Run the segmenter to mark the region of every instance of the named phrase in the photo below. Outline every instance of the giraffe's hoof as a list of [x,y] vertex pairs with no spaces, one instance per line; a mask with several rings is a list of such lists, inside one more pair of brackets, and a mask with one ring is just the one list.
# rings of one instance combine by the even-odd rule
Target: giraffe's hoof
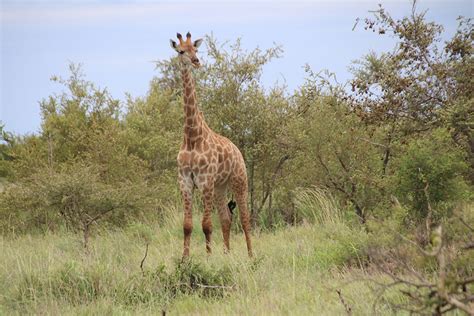
[[190,258],[189,251],[185,251],[185,253],[184,251],[181,259],[181,263],[183,263],[189,261]]

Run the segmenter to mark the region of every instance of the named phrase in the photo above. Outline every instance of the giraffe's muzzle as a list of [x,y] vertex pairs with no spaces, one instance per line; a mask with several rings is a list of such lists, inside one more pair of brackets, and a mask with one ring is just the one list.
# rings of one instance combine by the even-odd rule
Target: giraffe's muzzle
[[200,62],[198,58],[197,57],[193,57],[191,60],[193,66],[196,68],[200,67]]

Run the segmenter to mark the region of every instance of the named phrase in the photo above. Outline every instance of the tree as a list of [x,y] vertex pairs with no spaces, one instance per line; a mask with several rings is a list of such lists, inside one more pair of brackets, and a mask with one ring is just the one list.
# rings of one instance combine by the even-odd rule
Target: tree
[[472,100],[472,42],[474,35],[471,19],[460,19],[460,26],[454,38],[441,47],[440,42],[443,29],[441,25],[425,20],[425,12],[419,13],[416,9],[416,1],[414,1],[411,15],[400,19],[394,19],[381,5],[372,18],[365,19],[365,28],[382,35],[390,35],[399,41],[393,51],[380,54],[371,53],[367,55],[353,67],[354,79],[351,80],[352,93],[347,96],[354,110],[366,124],[385,127],[386,132],[382,141],[386,149],[384,153],[384,173],[393,153],[397,151],[396,147],[408,137],[427,132],[448,123],[454,139],[463,144],[472,162],[474,153],[472,129],[466,127],[473,121]]
[[[297,158],[293,163],[292,171],[298,174],[299,183],[296,185],[302,187],[315,186],[324,187],[347,203],[353,206],[356,214],[361,223],[365,223],[367,218],[367,212],[375,207],[380,200],[384,184],[380,176],[382,164],[378,156],[378,147],[371,138],[371,130],[365,127],[357,116],[350,112],[349,105],[321,87],[317,80],[308,80],[301,90],[295,102],[301,110],[302,116],[293,125]],[[314,79],[314,73],[310,73],[310,78]]]
[[0,184],[1,186],[2,179],[6,178],[10,173],[10,166],[9,161],[11,161],[12,157],[9,152],[14,143],[14,139],[11,134],[4,130],[4,126],[0,120]]
[[79,66],[71,64],[70,68],[71,74],[68,79],[53,77],[53,80],[64,85],[67,90],[59,95],[52,96],[41,102],[42,122],[40,134],[20,138],[11,150],[14,185],[9,186],[1,201],[2,215],[17,218],[17,222],[27,227],[26,222],[45,226],[51,228],[61,221],[73,230],[82,229],[86,246],[91,225],[106,218],[110,222],[120,226],[130,217],[153,210],[152,187],[147,183],[148,167],[147,162],[134,154],[125,136],[123,124],[120,120],[120,102],[112,98],[106,89],[98,89],[92,83],[85,80]]

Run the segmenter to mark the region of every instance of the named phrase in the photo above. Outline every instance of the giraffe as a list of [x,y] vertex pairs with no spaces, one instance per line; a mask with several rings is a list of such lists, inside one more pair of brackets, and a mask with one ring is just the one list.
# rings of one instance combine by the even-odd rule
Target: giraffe
[[204,119],[203,113],[198,109],[192,69],[201,67],[196,53],[203,40],[191,41],[191,35],[188,31],[185,41],[180,33],[176,34],[180,44],[170,39],[171,46],[178,54],[184,91],[184,138],[177,157],[178,169],[178,180],[184,204],[184,215],[183,228],[184,236],[183,259],[189,257],[191,236],[193,227],[192,214],[192,196],[195,187],[201,192],[203,197],[204,211],[202,221],[202,229],[205,236],[207,253],[211,254],[211,244],[212,226],[211,213],[214,206],[218,211],[219,219],[221,224],[224,243],[224,253],[230,251],[229,241],[232,218],[232,211],[231,202],[227,205],[227,193],[229,189],[233,192],[240,212],[240,218],[245,237],[249,257],[252,257],[252,248],[250,234],[250,224],[247,203],[248,188],[245,162],[239,149],[228,139],[211,130]]

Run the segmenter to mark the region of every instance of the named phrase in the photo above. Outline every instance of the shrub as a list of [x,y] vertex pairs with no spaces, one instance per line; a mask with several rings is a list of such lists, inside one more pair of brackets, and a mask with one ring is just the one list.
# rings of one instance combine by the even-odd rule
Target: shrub
[[396,192],[402,202],[411,208],[410,217],[418,221],[426,218],[428,210],[427,197],[425,193],[425,187],[434,211],[433,216],[438,219],[447,216],[454,203],[467,199],[469,195],[469,187],[462,175],[468,170],[463,152],[453,141],[445,129],[439,129],[430,134],[413,140],[408,144],[406,152],[397,161],[397,171],[395,175],[396,185]]
[[71,261],[64,264],[58,269],[44,274],[28,274],[23,277],[9,303],[23,304],[49,297],[67,302],[72,305],[86,304],[101,298],[109,298],[120,304],[132,306],[147,303],[152,303],[164,306],[181,295],[197,295],[204,298],[222,298],[234,288],[234,282],[233,275],[229,267],[210,267],[191,259],[185,262],[176,262],[171,272],[166,272],[166,265],[160,265],[153,270],[145,273],[135,273],[121,280],[108,269],[100,265],[82,266],[75,261]]
[[229,267],[224,266],[219,268],[215,267],[207,267],[196,261],[192,260],[188,260],[183,262],[177,263],[174,272],[169,275],[170,287],[171,293],[174,295],[181,293],[186,294],[197,293],[201,296],[206,297],[221,297],[225,295],[229,289],[233,287],[233,280],[232,273]]
[[37,228],[49,229],[63,224],[74,231],[83,231],[86,245],[90,233],[89,229],[92,224],[100,220],[119,226],[125,224],[130,217],[151,207],[151,190],[143,183],[122,183],[108,184],[101,180],[99,168],[92,166],[85,166],[81,164],[76,164],[66,167],[59,171],[48,169],[40,171],[21,182],[11,186],[3,193],[0,199],[0,216],[4,224],[3,231],[25,231]]

